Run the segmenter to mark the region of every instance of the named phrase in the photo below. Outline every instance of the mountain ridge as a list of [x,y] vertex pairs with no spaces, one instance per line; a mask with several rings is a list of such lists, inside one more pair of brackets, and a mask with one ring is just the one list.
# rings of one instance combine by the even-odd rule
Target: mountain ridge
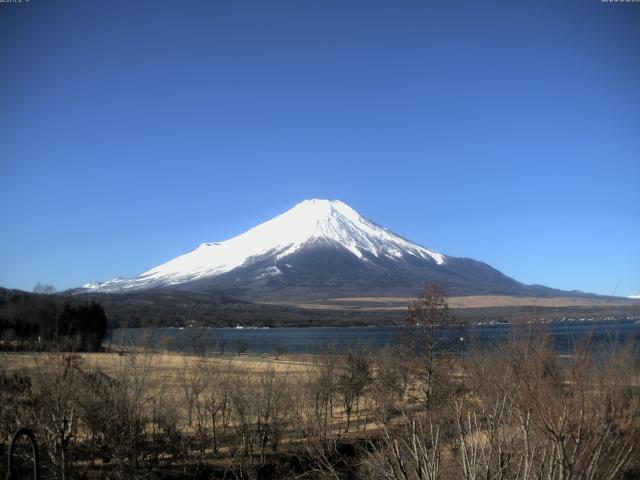
[[311,199],[299,203],[287,211],[228,240],[202,243],[194,249],[132,278],[115,278],[104,283],[94,282],[86,284],[75,292],[120,293],[144,289],[170,287],[176,289],[217,293],[255,301],[267,301],[308,299],[313,300],[338,296],[379,295],[415,295],[426,281],[443,283],[451,295],[511,295],[528,296],[591,295],[580,292],[567,292],[538,285],[525,285],[483,262],[464,257],[452,257],[414,243],[361,215],[345,203],[337,200]]

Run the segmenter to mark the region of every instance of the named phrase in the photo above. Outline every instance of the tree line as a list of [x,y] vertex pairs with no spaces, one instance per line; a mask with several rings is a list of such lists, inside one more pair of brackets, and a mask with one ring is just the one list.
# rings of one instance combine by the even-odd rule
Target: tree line
[[107,318],[103,307],[95,302],[71,304],[61,298],[48,295],[14,294],[0,302],[0,343],[5,350],[40,350],[55,349],[92,351],[99,350],[107,332]]

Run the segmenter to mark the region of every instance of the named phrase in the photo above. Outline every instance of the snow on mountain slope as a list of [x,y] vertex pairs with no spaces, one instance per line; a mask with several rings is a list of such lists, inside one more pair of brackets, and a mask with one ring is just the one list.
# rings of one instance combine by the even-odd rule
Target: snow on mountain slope
[[[116,278],[103,283],[93,282],[84,285],[85,291],[116,292],[144,288],[173,285],[217,276],[231,271],[266,255],[273,256],[275,262],[317,242],[327,243],[345,250],[366,263],[369,257],[397,259],[414,257],[441,265],[446,263],[448,257],[410,242],[363,217],[343,202],[314,199],[301,202],[288,211],[233,238],[219,243],[203,243],[194,250],[147,271],[132,279]],[[265,275],[278,275],[281,271],[275,266]]]

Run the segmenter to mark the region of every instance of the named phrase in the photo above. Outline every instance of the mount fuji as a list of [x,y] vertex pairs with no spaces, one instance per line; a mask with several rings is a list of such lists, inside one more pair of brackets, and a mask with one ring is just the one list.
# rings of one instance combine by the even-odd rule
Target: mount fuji
[[568,293],[537,285],[525,285],[505,275],[488,265],[472,259],[448,256],[411,242],[366,218],[341,201],[312,199],[304,201],[278,216],[226,241],[200,244],[197,248],[132,278],[116,278],[102,283],[94,282],[85,285],[75,293],[121,293],[149,289],[165,288],[230,295],[241,298],[260,301],[311,300],[332,297],[414,295],[426,281],[443,283],[451,295],[490,295],[554,296]]

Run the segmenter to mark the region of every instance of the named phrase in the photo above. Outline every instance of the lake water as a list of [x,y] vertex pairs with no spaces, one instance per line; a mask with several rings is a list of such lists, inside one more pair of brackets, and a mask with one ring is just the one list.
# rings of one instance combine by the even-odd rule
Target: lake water
[[[263,329],[237,328],[195,328],[115,329],[106,342],[115,348],[119,345],[145,345],[186,352],[197,350],[234,352],[245,351],[253,354],[270,353],[320,353],[328,350],[340,352],[357,345],[373,348],[378,348],[395,343],[398,327],[300,327]],[[579,340],[590,334],[595,349],[632,338],[640,339],[640,322],[632,319],[552,322],[543,326],[561,353],[569,353]],[[439,334],[450,349],[461,350],[472,341],[481,346],[488,348],[508,338],[514,329],[506,324],[496,324],[440,329]]]

